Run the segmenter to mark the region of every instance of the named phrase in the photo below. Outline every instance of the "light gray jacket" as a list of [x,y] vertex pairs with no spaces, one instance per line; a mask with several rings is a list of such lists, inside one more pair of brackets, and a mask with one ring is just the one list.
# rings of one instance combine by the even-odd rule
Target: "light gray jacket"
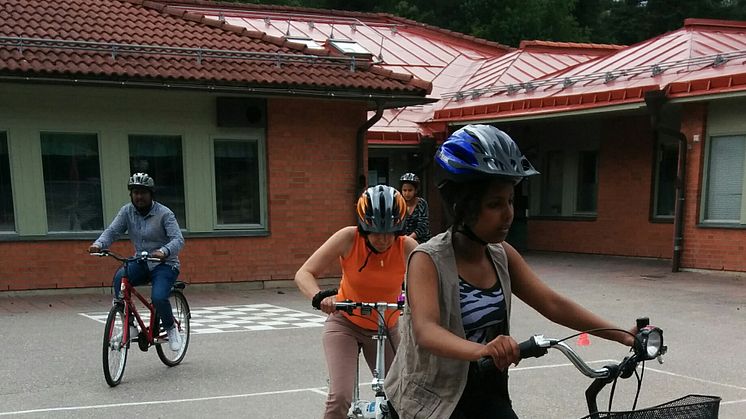
[[[419,419],[423,418],[438,419],[448,418],[454,410],[465,388],[470,362],[437,356],[417,345],[412,328],[411,313],[407,307],[400,321],[401,339],[396,355],[385,381],[385,391],[390,401],[402,419]],[[442,327],[461,338],[465,338],[460,306],[459,280],[453,247],[451,229],[416,247],[415,252],[424,252],[432,258],[439,276],[439,299],[440,323]],[[511,304],[511,287],[506,252],[501,244],[490,244],[488,249],[500,281],[505,298],[507,314],[506,330],[509,330],[509,324]]]

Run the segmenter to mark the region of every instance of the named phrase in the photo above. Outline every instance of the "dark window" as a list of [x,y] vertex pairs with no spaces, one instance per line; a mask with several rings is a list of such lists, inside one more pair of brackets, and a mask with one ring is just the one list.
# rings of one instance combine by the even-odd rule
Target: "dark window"
[[130,168],[131,173],[143,172],[148,174],[155,180],[155,199],[173,211],[181,228],[185,228],[186,224],[185,212],[184,185],[182,150],[181,136],[145,135],[129,135],[129,142]]
[[655,217],[668,218],[673,217],[674,213],[675,199],[675,183],[677,171],[678,159],[678,148],[676,143],[659,144],[657,155],[655,193],[654,214]]
[[597,151],[582,151],[578,153],[578,172],[577,177],[578,181],[576,195],[576,212],[595,213],[597,209],[597,190],[598,186],[597,171]]
[[563,181],[563,177],[564,157],[562,151],[550,151],[545,154],[545,161],[543,165],[542,175],[541,196],[541,215],[562,215]]
[[12,189],[10,175],[10,163],[8,146],[7,141],[7,136],[5,132],[0,132],[0,231],[15,231],[14,209]]
[[215,156],[215,176],[217,225],[234,225],[261,224],[261,202],[258,143],[254,141],[234,140],[215,140],[214,146]]
[[76,133],[41,133],[41,145],[46,207],[47,213],[48,231],[76,231],[101,230],[103,226],[98,140],[96,134]]

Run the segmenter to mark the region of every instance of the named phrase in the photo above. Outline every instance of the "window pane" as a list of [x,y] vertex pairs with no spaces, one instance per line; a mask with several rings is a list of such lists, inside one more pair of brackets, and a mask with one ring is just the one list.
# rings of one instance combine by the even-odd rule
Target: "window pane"
[[63,133],[41,133],[41,146],[48,227],[48,231],[69,231],[102,230],[103,221],[97,134]]
[[708,174],[708,186],[705,219],[709,221],[721,221],[740,222],[742,189],[744,169],[744,156],[746,152],[746,137],[740,136],[712,137],[709,159]]
[[180,136],[134,135],[129,135],[130,173],[144,172],[149,174],[155,181],[155,199],[162,204],[170,208],[174,213],[181,229],[186,227],[183,172],[182,145]]
[[238,224],[257,224],[261,223],[260,214],[260,194],[259,175],[258,142],[252,141],[215,140],[215,173],[217,220],[217,225]]
[[564,159],[562,151],[552,151],[546,153],[545,158],[546,159],[542,173],[541,211],[542,215],[562,215],[562,201],[563,169]]
[[678,157],[677,144],[661,144],[657,154],[655,210],[654,216],[674,216],[675,202],[675,183],[677,171]]
[[583,151],[578,154],[578,181],[576,199],[576,212],[596,212],[597,208],[597,151]]
[[0,231],[15,231],[13,199],[11,185],[10,173],[9,154],[7,142],[7,136],[5,132],[0,132]]

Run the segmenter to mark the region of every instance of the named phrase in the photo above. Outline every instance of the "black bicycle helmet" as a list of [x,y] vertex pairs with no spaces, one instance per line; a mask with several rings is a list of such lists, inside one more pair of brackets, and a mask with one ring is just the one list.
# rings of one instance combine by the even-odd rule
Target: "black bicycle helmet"
[[378,185],[367,189],[358,200],[357,205],[357,211],[358,225],[361,232],[366,233],[396,233],[402,230],[403,226],[403,222],[406,215],[406,203],[403,197],[395,188],[384,185]]
[[436,153],[435,159],[440,172],[441,182],[448,180],[460,183],[476,179],[485,178],[493,176],[511,178],[516,184],[526,177],[539,173],[522,154],[516,144],[509,135],[493,126],[487,125],[467,125],[456,131],[441,145]]
[[404,183],[408,183],[412,184],[415,188],[419,188],[420,180],[416,174],[409,172],[411,173],[406,173],[401,176],[399,180],[400,180],[400,184],[403,185]]
[[146,173],[135,173],[128,179],[128,189],[131,190],[134,188],[143,188],[148,190],[152,192],[154,188],[154,180]]

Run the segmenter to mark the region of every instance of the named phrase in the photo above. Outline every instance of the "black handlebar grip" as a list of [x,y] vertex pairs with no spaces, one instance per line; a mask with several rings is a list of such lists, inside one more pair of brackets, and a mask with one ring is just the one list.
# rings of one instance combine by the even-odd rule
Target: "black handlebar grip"
[[[520,355],[521,359],[530,358],[537,358],[546,354],[548,350],[545,348],[539,346],[534,337],[532,337],[527,340],[519,344]],[[496,369],[495,363],[491,357],[482,357],[476,362],[476,366],[479,373],[484,373]]]
[[527,340],[519,344],[520,355],[522,359],[529,358],[537,358],[542,356],[547,353],[547,348],[540,347],[533,336]]

